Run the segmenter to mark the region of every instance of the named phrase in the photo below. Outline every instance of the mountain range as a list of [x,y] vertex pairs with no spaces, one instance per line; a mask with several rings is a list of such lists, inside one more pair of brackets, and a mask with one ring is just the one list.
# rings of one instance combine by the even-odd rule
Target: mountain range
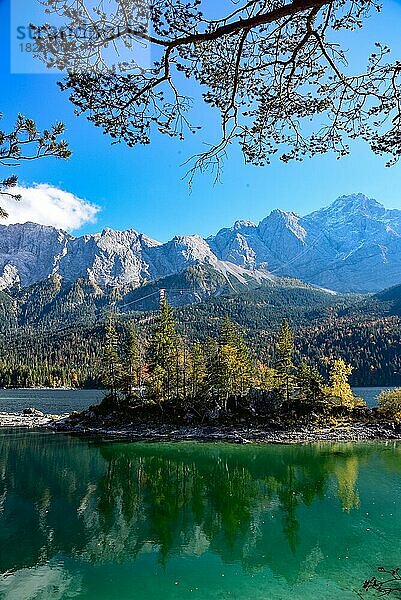
[[[166,243],[160,243],[133,229],[122,231],[107,229],[97,234],[76,237],[62,230],[32,223],[5,225],[0,226],[0,289],[5,291],[27,287],[54,277],[67,285],[82,277],[101,290],[117,288],[127,291],[179,276],[186,280],[177,284],[207,289],[212,280],[214,286],[213,293],[228,287],[271,284],[283,278],[296,278],[315,286],[341,292],[373,292],[401,283],[401,210],[389,210],[377,201],[361,194],[340,197],[329,206],[305,216],[276,209],[258,224],[247,221],[239,221],[206,239],[197,235],[177,236]],[[196,268],[202,270],[203,278],[189,276]]]

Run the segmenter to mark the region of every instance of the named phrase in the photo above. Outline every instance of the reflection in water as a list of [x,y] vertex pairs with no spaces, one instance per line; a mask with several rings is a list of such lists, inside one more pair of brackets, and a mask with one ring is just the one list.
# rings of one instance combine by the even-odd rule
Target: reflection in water
[[[64,592],[63,586],[76,587],[85,564],[95,566],[131,564],[147,556],[154,556],[162,569],[166,569],[170,561],[212,557],[227,565],[240,565],[242,573],[250,575],[265,569],[292,585],[311,581],[325,570],[337,568],[333,560],[351,553],[351,546],[361,551],[363,531],[370,530],[363,521],[359,487],[378,489],[370,474],[391,470],[399,487],[399,475],[394,473],[393,463],[400,469],[401,447],[371,445],[249,446],[174,444],[134,444],[87,441],[58,435],[13,432],[0,436],[0,572],[18,571],[18,578],[3,579],[3,588],[15,595],[17,584],[26,586],[33,574],[29,569],[35,566],[45,578],[47,565],[56,560],[61,582],[52,597],[73,597],[76,593]],[[62,570],[67,561],[78,561],[81,566],[72,578]],[[379,498],[377,510],[384,510]],[[360,572],[360,581],[369,572]],[[25,594],[18,598],[31,598]]]
[[360,457],[353,455],[347,457],[342,461],[338,461],[333,470],[338,483],[338,496],[341,502],[343,509],[347,511],[360,507],[360,498],[356,486],[358,475]]

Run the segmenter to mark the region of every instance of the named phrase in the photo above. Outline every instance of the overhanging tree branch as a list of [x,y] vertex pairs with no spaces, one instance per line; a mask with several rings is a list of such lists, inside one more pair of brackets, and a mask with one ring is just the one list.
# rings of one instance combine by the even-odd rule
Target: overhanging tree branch
[[[37,160],[45,157],[52,156],[63,159],[67,159],[71,154],[67,142],[59,137],[64,133],[64,124],[58,123],[47,129],[42,132],[38,130],[34,121],[19,114],[12,130],[8,132],[0,131],[0,166],[9,167],[15,167],[21,164],[21,162]],[[0,181],[0,197],[10,197],[16,200],[21,200],[21,195],[12,193],[12,188],[16,186],[18,182],[17,176],[13,175]],[[5,210],[0,207],[0,219],[8,216]]]
[[[220,18],[209,18],[200,11],[201,0],[154,0],[150,5],[144,0],[112,0],[107,11],[102,2],[91,13],[83,0],[75,0],[73,10],[67,0],[44,0],[47,9],[67,19],[70,30],[83,25],[96,34],[86,39],[56,35],[50,29],[42,28],[38,42],[40,58],[51,68],[67,69],[68,75],[60,85],[63,90],[68,90],[79,114],[84,113],[93,124],[101,128],[116,142],[125,142],[130,146],[149,143],[156,132],[183,139],[186,133],[198,131],[190,118],[190,107],[202,100],[218,113],[221,121],[221,137],[196,156],[189,177],[199,170],[213,170],[218,179],[229,145],[238,143],[247,162],[263,167],[276,153],[284,162],[333,151],[339,158],[349,152],[348,141],[356,137],[364,139],[377,154],[390,153],[389,165],[401,155],[401,133],[400,62],[388,62],[389,48],[379,43],[369,58],[366,69],[353,74],[345,50],[339,45],[337,32],[342,29],[357,32],[373,10],[380,11],[380,5],[374,0],[252,0],[241,2]],[[142,65],[136,51],[144,45],[157,54],[152,64]],[[194,87],[195,100],[187,95],[185,78],[199,83],[200,99]],[[109,56],[111,46],[116,50],[115,60]]]

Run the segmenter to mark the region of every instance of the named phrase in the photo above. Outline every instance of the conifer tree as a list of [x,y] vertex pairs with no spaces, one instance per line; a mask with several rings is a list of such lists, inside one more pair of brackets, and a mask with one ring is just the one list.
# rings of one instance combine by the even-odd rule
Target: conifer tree
[[294,366],[293,362],[294,346],[294,337],[293,332],[286,320],[284,320],[280,330],[276,347],[276,362],[275,366],[277,374],[277,386],[283,399],[288,403],[291,397],[294,386]]
[[130,323],[127,328],[124,349],[124,358],[122,368],[122,387],[127,397],[132,395],[134,388],[137,388],[141,386],[141,356],[136,328]]
[[236,395],[236,382],[237,360],[237,352],[235,347],[229,344],[220,345],[219,351],[218,374],[218,384],[220,397],[222,398],[224,403],[223,405],[226,410],[227,407],[227,401],[230,395]]
[[176,336],[175,345],[175,380],[174,384],[175,390],[175,394],[176,398],[182,397],[186,397],[187,391],[187,366],[188,360],[186,342],[184,338],[180,336]]
[[235,334],[233,325],[227,314],[226,315],[220,329],[216,357],[216,362],[213,369],[214,373],[214,379],[218,394],[219,399],[223,399],[223,408],[227,409],[227,401],[230,395],[234,393],[236,362],[236,350],[234,346]]
[[330,393],[333,397],[338,399],[341,405],[347,408],[352,408],[356,405],[356,400],[349,383],[349,377],[353,370],[351,365],[345,363],[344,359],[336,359],[333,364],[330,371],[329,376],[330,385],[329,390]]
[[277,374],[275,369],[259,361],[258,361],[256,365],[254,381],[256,387],[262,390],[269,391],[273,391],[277,384]]
[[218,364],[218,388],[225,404],[229,396],[237,396],[242,395],[252,382],[253,368],[249,350],[242,334],[239,330],[230,320],[227,315],[221,327],[219,341]]
[[175,322],[172,310],[165,299],[162,300],[158,321],[151,340],[149,350],[149,359],[150,385],[151,391],[155,398],[158,402],[169,399],[174,395],[175,391],[174,387],[177,362],[177,355],[176,351],[177,343],[177,339]]
[[190,359],[190,374],[191,394],[193,398],[197,397],[200,392],[205,391],[205,385],[207,374],[207,366],[205,352],[204,348],[200,342],[196,340],[191,348]]
[[314,404],[323,399],[324,393],[324,379],[315,366],[311,366],[302,360],[296,371],[296,381],[298,389],[298,399]]
[[236,345],[237,334],[237,330],[235,326],[230,319],[228,315],[226,315],[220,328],[219,341],[220,346],[228,345],[232,346]]
[[210,398],[219,394],[219,348],[218,341],[213,338],[208,338],[204,346],[205,361],[206,367],[205,385],[206,391]]
[[119,340],[115,325],[114,318],[110,315],[106,323],[104,338],[104,343],[101,354],[99,370],[100,379],[105,388],[109,390],[110,396],[113,400],[117,400],[117,393],[121,384],[122,366],[118,351],[119,345]]
[[253,382],[254,374],[254,366],[251,357],[250,351],[241,332],[238,332],[236,340],[237,356],[237,383],[239,390],[242,396],[247,391]]

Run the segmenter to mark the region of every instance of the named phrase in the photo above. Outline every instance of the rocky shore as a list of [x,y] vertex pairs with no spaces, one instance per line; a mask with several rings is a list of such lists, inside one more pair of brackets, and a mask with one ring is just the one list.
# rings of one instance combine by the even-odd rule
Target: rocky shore
[[95,420],[91,421],[86,413],[84,420],[82,412],[69,415],[47,415],[33,408],[27,408],[21,413],[0,413],[0,427],[39,428],[47,428],[57,432],[70,433],[85,436],[95,436],[122,438],[128,441],[171,442],[185,441],[208,442],[222,442],[242,444],[259,443],[282,444],[324,442],[348,442],[390,440],[401,440],[401,428],[389,423],[378,423],[348,422],[335,426],[299,425],[289,429],[278,425],[255,426],[243,425],[238,426],[218,425],[199,426],[193,425],[171,425],[156,423],[141,424],[133,423],[115,425],[110,421],[101,423]]
[[33,408],[26,408],[20,413],[8,413],[0,412],[0,427],[12,427],[33,428],[46,427],[61,419],[66,418],[66,415],[62,416],[58,415],[47,415],[40,411]]
[[294,443],[371,441],[378,440],[401,440],[401,429],[388,424],[378,424],[350,423],[335,427],[319,427],[310,425],[289,429],[278,427],[222,426],[181,426],[154,424],[138,425],[128,425],[124,427],[114,427],[109,424],[105,426],[79,422],[74,423],[74,418],[56,420],[49,425],[53,430],[83,435],[99,435],[109,437],[123,438],[132,441],[146,441],[153,442],[167,441],[171,442],[186,441],[209,442],[225,442],[242,444],[255,443],[285,444]]

